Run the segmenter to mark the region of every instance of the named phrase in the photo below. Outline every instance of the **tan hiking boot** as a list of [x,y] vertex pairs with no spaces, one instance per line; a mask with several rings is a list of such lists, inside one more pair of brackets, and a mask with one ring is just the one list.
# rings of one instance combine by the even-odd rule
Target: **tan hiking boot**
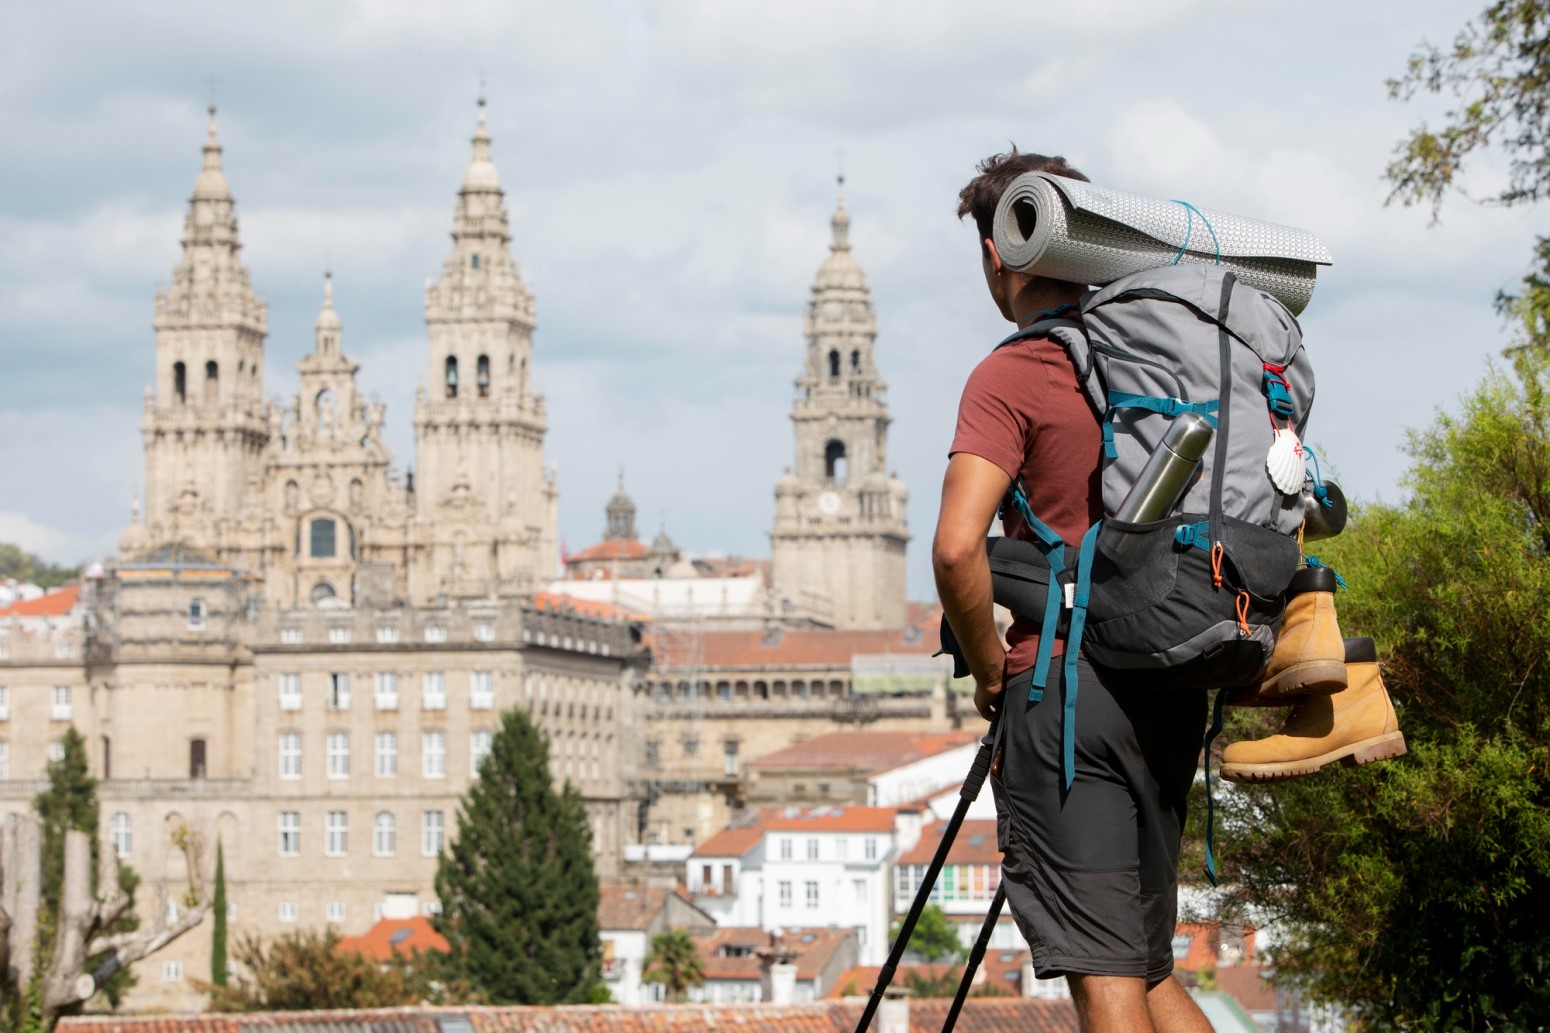
[[1399,730],[1395,711],[1382,680],[1371,638],[1345,639],[1349,686],[1332,694],[1307,697],[1291,710],[1280,732],[1263,739],[1232,743],[1224,749],[1220,777],[1235,782],[1268,782],[1308,775],[1335,761],[1354,766],[1397,757],[1407,752],[1403,735]]
[[1326,567],[1304,567],[1295,574],[1288,589],[1288,599],[1273,654],[1258,684],[1229,692],[1226,703],[1231,706],[1282,706],[1306,696],[1335,692],[1347,686],[1345,650],[1338,623],[1334,599],[1338,583],[1333,571]]

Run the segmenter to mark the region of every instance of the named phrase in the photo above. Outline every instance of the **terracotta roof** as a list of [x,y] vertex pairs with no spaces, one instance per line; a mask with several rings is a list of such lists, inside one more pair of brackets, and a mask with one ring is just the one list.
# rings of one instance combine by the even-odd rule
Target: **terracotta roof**
[[[669,898],[675,896],[690,906],[695,907],[691,897],[679,887],[646,886],[625,884],[605,884],[600,887],[600,898],[597,914],[599,928],[603,930],[644,930],[652,924],[666,906]],[[707,925],[715,920],[706,914],[705,919]]]
[[416,952],[448,952],[449,946],[444,937],[433,929],[428,919],[419,915],[403,919],[381,919],[362,936],[341,938],[337,950],[359,952],[374,960],[385,962],[391,960],[395,951],[406,957]]
[[756,818],[755,823],[724,828],[696,847],[690,857],[741,857],[753,849],[762,840],[765,830]]
[[0,610],[0,617],[57,617],[66,615],[75,608],[79,601],[81,587],[79,583],[73,583],[51,591],[35,599],[18,601]]
[[1230,995],[1247,1011],[1276,1011],[1276,993],[1268,967],[1257,964],[1247,964],[1219,968],[1216,972],[1216,988]]
[[635,560],[643,558],[650,554],[650,548],[644,543],[636,539],[609,539],[567,556],[565,560],[567,565],[581,561]]
[[768,831],[893,832],[896,813],[896,808],[829,805],[802,809],[794,808],[770,812],[760,820]]
[[[996,823],[995,819],[970,819],[963,822],[949,850],[946,863],[957,865],[999,865],[1003,856],[998,847]],[[944,821],[932,823],[921,830],[920,840],[898,860],[901,865],[929,865],[948,823]]]
[[909,656],[928,657],[937,652],[939,645],[938,628],[933,626],[878,631],[788,630],[772,633],[761,631],[708,630],[694,637],[698,648],[691,657],[689,643],[681,641],[652,642],[659,667],[677,666],[692,661],[703,667],[745,668],[762,666],[848,668],[856,655],[899,654]]
[[1218,963],[1220,939],[1220,925],[1216,923],[1197,923],[1179,922],[1176,927],[1175,937],[1189,937],[1189,945],[1183,958],[1176,957],[1176,967],[1183,971],[1192,972],[1207,968],[1214,968]]
[[861,732],[835,732],[817,736],[765,755],[751,762],[749,766],[755,770],[820,769],[866,773],[882,772],[975,742],[979,734],[971,731],[937,733]]
[[[776,1006],[760,1004],[702,1005],[419,1008],[133,1017],[114,1015],[65,1017],[57,1028],[72,1033],[345,1033],[354,1029],[364,1033],[441,1033],[437,1019],[465,1019],[476,1033],[696,1033],[706,1030],[735,1028],[740,1033],[852,1033],[865,1004],[857,999]],[[962,1033],[1078,1033],[1077,1017],[1070,1001],[1002,998],[969,999],[955,1028]],[[934,1033],[941,1029],[951,999],[911,999],[909,1005],[911,1033]]]
[[[1027,949],[993,948],[987,951],[976,974],[974,987],[997,987],[1007,996],[1020,997],[1022,968],[1030,953]],[[880,966],[854,966],[838,978],[825,996],[839,998],[868,995],[875,986],[881,970]],[[948,975],[960,980],[964,966],[959,961],[930,964],[900,965],[892,982],[903,987],[911,973],[934,978]],[[912,1012],[917,1005],[912,999]]]
[[619,620],[628,617],[628,610],[603,602],[583,599],[550,592],[538,592],[533,595],[532,605],[535,610],[545,610],[558,613],[573,613],[580,616],[602,620]]
[[[769,945],[771,934],[758,927],[721,927],[712,931],[691,933],[700,956],[706,980],[758,981],[761,976],[761,960],[751,950]],[[846,940],[854,937],[853,930],[816,927],[783,930],[783,943],[796,952],[797,980],[811,980],[817,977]],[[747,949],[747,953],[736,953],[732,956],[724,956],[728,948],[736,952]]]

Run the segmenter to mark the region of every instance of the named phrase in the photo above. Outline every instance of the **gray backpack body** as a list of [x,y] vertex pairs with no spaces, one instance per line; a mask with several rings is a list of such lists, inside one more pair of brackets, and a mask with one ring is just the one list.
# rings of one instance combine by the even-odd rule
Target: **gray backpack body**
[[[1266,460],[1278,429],[1291,429],[1301,438],[1313,401],[1314,381],[1297,322],[1284,305],[1220,267],[1196,264],[1164,267],[1125,277],[1083,297],[1079,318],[1046,318],[1007,338],[1051,337],[1066,347],[1103,427],[1102,485],[1105,516],[1088,531],[1074,556],[1030,510],[1019,484],[1008,497],[1040,539],[1038,544],[994,538],[989,546],[999,597],[1019,591],[1017,610],[1029,614],[1037,579],[1030,558],[1043,554],[1045,584],[1054,579],[1063,590],[1040,595],[1045,630],[1031,696],[1041,697],[1049,665],[1048,642],[1066,632],[1066,782],[1072,777],[1077,655],[1083,655],[1117,679],[1155,687],[1229,688],[1255,680],[1273,651],[1288,585],[1301,559],[1295,535],[1303,519],[1301,492],[1281,493],[1271,480]],[[1177,414],[1196,411],[1216,426],[1199,470],[1169,517],[1145,524],[1123,523],[1112,518]]]

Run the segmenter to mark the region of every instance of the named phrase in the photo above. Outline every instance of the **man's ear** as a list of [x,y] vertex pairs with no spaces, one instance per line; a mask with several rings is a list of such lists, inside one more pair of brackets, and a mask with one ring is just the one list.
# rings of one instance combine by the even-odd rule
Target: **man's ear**
[[982,243],[986,255],[989,259],[994,270],[999,275],[1005,271],[1003,263],[992,239],[987,237]]

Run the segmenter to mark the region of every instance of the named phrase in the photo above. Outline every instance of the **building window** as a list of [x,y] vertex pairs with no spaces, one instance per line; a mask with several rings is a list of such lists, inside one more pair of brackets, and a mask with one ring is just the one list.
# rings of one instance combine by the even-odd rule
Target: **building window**
[[343,779],[349,777],[349,767],[350,753],[348,732],[332,732],[327,735],[327,776],[331,779]]
[[805,894],[806,906],[811,909],[819,908],[819,882],[810,880],[805,882]]
[[302,643],[302,630],[298,627],[283,627],[280,632],[280,640],[281,644],[291,645]]
[[183,977],[183,966],[181,961],[173,960],[166,960],[163,965],[163,971],[162,975],[163,981],[170,982],[182,981]]
[[300,838],[301,828],[299,812],[291,811],[282,811],[279,815],[279,855],[283,857],[297,857],[300,853]]
[[789,837],[782,837],[779,842],[779,856],[781,860],[791,860],[793,857],[793,840]]
[[472,253],[470,260],[471,269],[478,269],[480,266],[480,255],[477,253]]
[[187,401],[187,383],[186,366],[184,362],[180,361],[173,364],[173,394],[176,402],[181,405]]
[[110,836],[113,848],[117,857],[121,859],[126,859],[132,856],[132,824],[130,816],[124,812],[116,812],[111,819],[110,830]]
[[739,750],[739,742],[732,740],[728,740],[723,742],[723,774],[727,776],[733,776],[737,774]]
[[300,779],[302,772],[302,738],[299,732],[285,732],[279,736],[279,777],[283,779]]
[[377,778],[391,778],[396,777],[397,769],[397,733],[389,731],[376,733],[375,744],[375,772]]
[[345,625],[335,625],[329,627],[329,640],[330,644],[349,644],[352,640],[352,627]]
[[471,674],[470,693],[470,709],[492,709],[494,704],[493,672],[487,671],[476,671]]
[[488,398],[490,386],[490,363],[487,355],[478,355],[476,362],[476,385],[479,398]]
[[298,911],[297,906],[294,902],[287,901],[279,903],[278,910],[278,918],[280,922],[287,923],[291,923],[297,920]]
[[329,856],[345,856],[348,851],[348,814],[343,811],[327,811],[325,818],[325,853]]
[[68,686],[56,686],[52,688],[50,714],[51,720],[68,721],[72,716],[71,690]]
[[444,813],[439,810],[422,812],[422,839],[421,848],[423,856],[432,857],[439,856],[443,848],[445,835],[444,818]]
[[687,738],[681,741],[682,752],[685,758],[693,758],[697,756],[699,744],[698,738]]
[[328,709],[340,711],[348,710],[350,703],[350,679],[348,674],[335,672],[329,675]]
[[193,597],[188,604],[188,616],[187,625],[190,630],[204,630],[206,622],[206,607],[203,599],[199,597]]
[[793,902],[792,883],[786,880],[783,880],[778,883],[778,893],[779,905],[784,908],[790,908]]
[[492,737],[490,731],[473,731],[470,736],[470,772],[471,776],[477,776],[482,765],[491,752]]
[[445,675],[441,672],[426,672],[423,677],[422,710],[444,710],[446,706]]
[[48,749],[48,757],[50,761],[64,761],[66,754],[65,746],[63,740],[57,739],[50,742]]
[[10,717],[10,696],[8,687],[0,687],[0,721],[8,721]]
[[326,906],[326,921],[331,924],[337,924],[342,923],[345,919],[345,906],[343,902],[339,901],[329,901]]
[[375,676],[375,705],[377,710],[389,711],[398,710],[398,699],[397,676],[395,672],[378,672]]
[[644,764],[649,769],[654,769],[658,767],[660,763],[660,743],[656,740],[647,740],[644,745]]
[[820,840],[816,837],[808,837],[806,844],[806,856],[809,861],[819,860],[820,846]]
[[302,706],[301,679],[299,674],[295,673],[279,674],[279,708],[283,711],[299,711]]
[[473,626],[473,636],[475,640],[483,642],[489,642],[495,640],[494,628],[492,624],[484,623],[478,623]]
[[869,861],[876,860],[878,852],[878,845],[876,837],[866,837],[864,845],[864,858]]
[[336,521],[331,518],[316,518],[310,522],[310,555],[314,558],[333,558],[336,554]]
[[9,779],[9,746],[8,742],[0,741],[0,782]]
[[444,625],[427,625],[424,629],[423,633],[424,641],[428,643],[444,643],[446,640],[446,629]]
[[835,848],[836,858],[842,861],[846,859],[848,851],[848,839],[842,835],[835,838]]
[[444,362],[445,398],[454,400],[458,395],[458,365],[456,357],[448,356]]
[[207,771],[206,740],[200,738],[190,740],[189,755],[189,779],[202,779],[206,777]]
[[376,639],[378,643],[387,644],[397,643],[399,640],[399,629],[393,625],[379,625],[376,629]]
[[377,812],[374,819],[373,830],[373,852],[375,856],[386,857],[393,856],[396,852],[396,821],[394,815],[387,811]]
[[427,778],[444,778],[446,773],[446,744],[445,733],[441,731],[424,732],[422,739],[422,775]]

